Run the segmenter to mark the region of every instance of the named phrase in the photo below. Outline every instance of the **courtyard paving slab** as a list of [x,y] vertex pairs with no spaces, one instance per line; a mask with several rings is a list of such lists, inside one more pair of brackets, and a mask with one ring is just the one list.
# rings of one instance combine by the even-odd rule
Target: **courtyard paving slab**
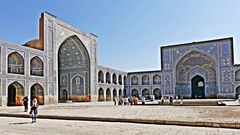
[[[240,106],[163,106],[159,105],[151,106],[114,106],[112,102],[99,102],[93,103],[60,103],[56,105],[47,105],[39,107],[39,117],[45,118],[49,118],[54,119],[54,117],[59,119],[63,119],[69,117],[70,119],[87,120],[95,120],[103,121],[130,122],[144,123],[163,124],[179,125],[200,126],[221,127],[236,128],[240,128],[240,116],[239,118],[240,110]],[[24,116],[22,117],[30,116],[29,114],[23,111],[23,107],[9,107],[5,108],[0,108],[0,115],[4,116]]]

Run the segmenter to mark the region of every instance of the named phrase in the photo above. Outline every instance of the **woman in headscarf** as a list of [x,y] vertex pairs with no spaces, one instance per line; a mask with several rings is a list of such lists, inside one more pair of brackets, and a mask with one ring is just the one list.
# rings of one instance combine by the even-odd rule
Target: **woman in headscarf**
[[32,114],[32,123],[36,123],[36,120],[38,111],[37,110],[38,106],[38,102],[36,98],[33,98],[32,102],[32,106],[31,109],[30,114]]

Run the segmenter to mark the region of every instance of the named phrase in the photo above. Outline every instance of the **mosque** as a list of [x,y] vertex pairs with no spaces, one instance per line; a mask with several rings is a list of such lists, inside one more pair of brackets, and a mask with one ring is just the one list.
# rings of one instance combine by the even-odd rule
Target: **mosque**
[[236,98],[240,93],[240,65],[234,65],[233,48],[233,38],[228,38],[166,46],[161,47],[161,70],[134,72],[126,72],[98,65],[98,38],[96,35],[82,31],[62,21],[50,13],[43,12],[39,20],[39,39],[32,40],[22,45],[15,44],[0,40],[0,106],[17,106],[22,105],[22,100],[26,95],[31,99],[35,96],[41,105],[54,104],[70,100],[70,101],[83,102],[112,101],[115,96],[119,97],[124,96],[143,96],[148,97],[155,94],[155,99],[159,99],[163,96],[182,96],[185,98]]

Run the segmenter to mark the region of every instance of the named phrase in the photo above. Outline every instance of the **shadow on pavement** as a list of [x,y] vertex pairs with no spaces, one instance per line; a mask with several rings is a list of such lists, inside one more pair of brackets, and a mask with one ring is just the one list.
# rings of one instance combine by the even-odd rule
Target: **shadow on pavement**
[[19,122],[17,123],[9,123],[9,125],[14,125],[27,124],[32,124],[32,122]]

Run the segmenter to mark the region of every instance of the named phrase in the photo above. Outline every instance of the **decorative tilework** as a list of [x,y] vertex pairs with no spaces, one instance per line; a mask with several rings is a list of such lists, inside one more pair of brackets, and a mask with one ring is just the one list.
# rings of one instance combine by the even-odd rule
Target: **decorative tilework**
[[164,81],[166,85],[172,84],[171,83],[172,80],[171,79],[171,74],[169,73],[165,73],[164,76]]
[[208,55],[213,56],[214,59],[218,60],[217,45],[214,43],[211,43],[207,44],[203,44],[196,47],[198,49],[203,51],[208,54]]
[[169,50],[164,50],[163,53],[163,61],[165,62],[169,62],[170,60],[170,55]]
[[58,60],[59,70],[59,76],[61,77],[67,74],[68,73],[72,75],[70,77],[69,75],[62,81],[66,80],[70,80],[70,85],[72,86],[66,86],[66,84],[62,82],[61,86],[60,84],[60,90],[64,87],[66,87],[69,92],[75,96],[86,95],[88,95],[90,90],[90,59],[87,51],[85,47],[81,41],[76,36],[72,36],[65,40],[62,44],[59,49],[58,57],[59,61]]
[[49,87],[49,95],[54,95],[54,91],[53,84],[49,84],[48,89]]
[[225,44],[222,45],[222,55],[229,55],[230,53],[230,45],[225,43]]
[[224,69],[222,70],[223,76],[223,81],[226,82],[230,82],[231,80],[231,70],[229,69]]
[[226,84],[227,85],[223,84],[222,87],[221,93],[233,93],[234,92],[232,88],[232,85]]
[[231,64],[230,57],[223,57],[222,60],[222,66],[229,66]]
[[163,64],[164,62],[163,66],[164,70],[168,70],[172,69],[171,64],[171,59],[170,50],[163,50]]
[[[191,78],[189,78],[190,77],[194,77],[191,75],[196,75],[201,74],[199,75],[204,75],[206,81],[216,82],[216,68],[214,60],[205,54],[201,52],[197,51],[192,51],[184,56],[178,63],[176,69],[177,82],[181,83],[182,82],[190,81]],[[188,80],[186,78],[187,76],[188,78]]]
[[71,85],[72,95],[84,95],[85,91],[84,93],[84,78],[78,74],[76,74],[72,80]]
[[178,47],[174,49],[173,50],[173,61],[175,61],[187,52],[189,49],[188,47]]

